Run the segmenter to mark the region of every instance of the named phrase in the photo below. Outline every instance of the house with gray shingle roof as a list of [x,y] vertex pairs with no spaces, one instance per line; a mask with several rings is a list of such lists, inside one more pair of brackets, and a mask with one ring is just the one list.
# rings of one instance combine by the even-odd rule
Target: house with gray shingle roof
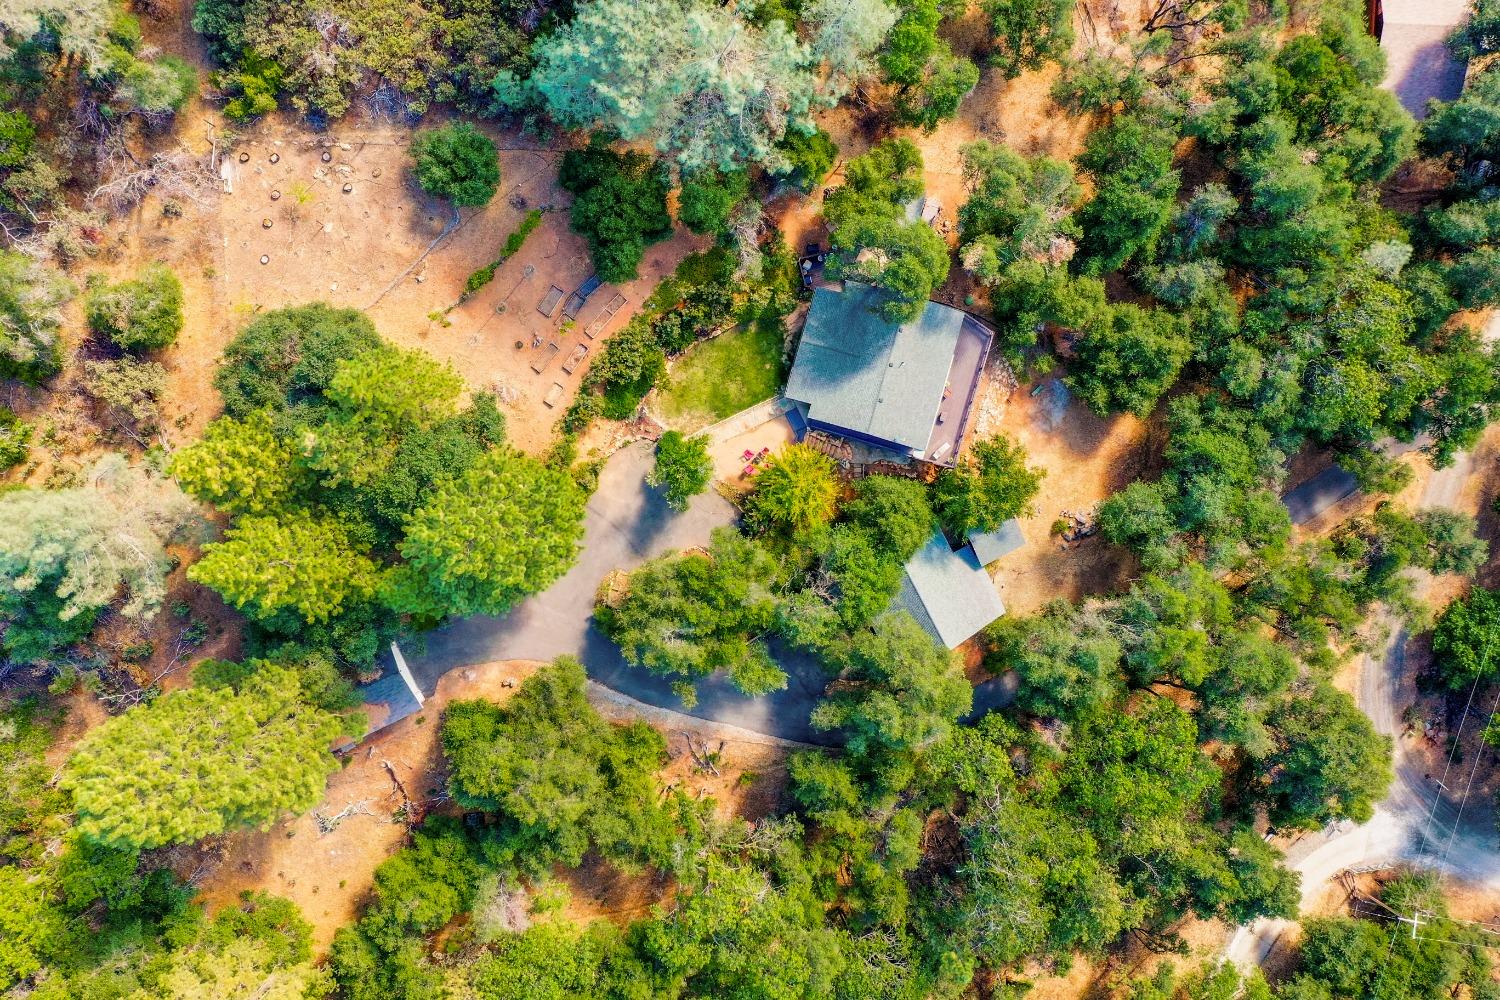
[[955,648],[1005,613],[1004,605],[991,579],[969,545],[955,552],[940,529],[906,564],[901,589],[892,602],[891,610],[906,610],[932,635],[950,649]]
[[849,281],[841,289],[827,286],[816,289],[784,396],[798,405],[809,426],[939,465],[952,466],[961,450],[964,430],[994,334],[964,311],[930,301],[916,319],[900,325],[884,319],[874,311],[885,293],[870,285]]

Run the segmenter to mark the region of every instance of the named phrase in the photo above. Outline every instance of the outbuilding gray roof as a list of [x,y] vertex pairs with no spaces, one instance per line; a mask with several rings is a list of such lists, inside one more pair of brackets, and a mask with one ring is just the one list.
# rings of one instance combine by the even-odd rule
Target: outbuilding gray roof
[[969,544],[980,564],[986,566],[992,562],[1022,547],[1025,541],[1017,519],[1013,518],[1006,521],[993,531],[970,534]]
[[846,281],[842,291],[826,287],[816,289],[784,396],[806,404],[810,421],[916,450],[927,448],[965,318],[964,312],[930,301],[916,320],[900,325],[884,320],[873,311],[884,293],[869,285]]
[[901,590],[893,601],[892,609],[905,609],[925,628],[949,649],[956,647],[1005,613],[1004,606],[992,581],[969,547],[954,552],[942,532],[938,531],[906,564]]

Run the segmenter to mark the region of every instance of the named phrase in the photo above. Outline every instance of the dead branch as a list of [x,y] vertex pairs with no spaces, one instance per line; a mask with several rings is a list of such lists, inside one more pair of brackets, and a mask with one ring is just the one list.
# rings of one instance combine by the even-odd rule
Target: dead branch
[[369,305],[365,307],[367,311],[373,309],[388,294],[399,285],[447,238],[461,227],[462,221],[456,206],[451,217],[445,224],[443,230],[435,237],[415,260],[388,285],[379,294]]
[[325,816],[320,812],[314,809],[313,814],[320,835],[325,835],[334,831],[344,819],[357,815],[373,815],[368,808],[369,800],[361,800],[347,805],[339,812],[330,816]]
[[411,799],[404,785],[398,776],[392,763],[384,758],[381,762],[402,800],[401,812],[408,827],[415,827],[421,818],[421,808]]
[[689,753],[698,769],[712,774],[716,777],[720,776],[720,772],[717,767],[717,762],[720,758],[725,744],[722,740],[714,751],[709,751],[705,742],[701,748],[695,747],[692,733],[685,731],[679,731],[683,737]]
[[1158,0],[1156,8],[1141,29],[1143,33],[1149,34],[1164,29],[1180,40],[1192,29],[1201,29],[1216,11],[1218,4],[1201,0]]
[[144,166],[115,176],[92,191],[87,198],[89,204],[103,203],[114,212],[123,212],[134,208],[149,194],[154,192],[165,198],[180,199],[202,204],[216,186],[216,175],[205,158],[195,156],[183,150],[154,154]]
[[190,636],[190,626],[182,629],[175,639],[173,653],[167,663],[144,683],[136,686],[131,690],[99,694],[99,700],[112,708],[127,709],[141,704],[145,699],[148,692],[154,690],[162,680],[177,670],[181,665],[184,658],[200,644],[201,639],[195,640]]

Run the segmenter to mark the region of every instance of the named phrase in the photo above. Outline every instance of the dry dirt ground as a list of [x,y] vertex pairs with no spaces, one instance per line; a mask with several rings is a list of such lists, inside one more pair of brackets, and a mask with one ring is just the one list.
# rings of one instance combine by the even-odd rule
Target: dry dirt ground
[[[269,122],[242,140],[229,164],[231,193],[222,198],[224,293],[235,317],[287,304],[319,300],[367,310],[385,337],[404,347],[419,348],[454,365],[472,390],[498,390],[515,444],[535,453],[551,442],[553,424],[571,400],[587,367],[607,336],[622,327],[658,283],[688,254],[708,241],[682,232],[648,249],[639,278],[623,286],[603,286],[592,295],[573,324],[564,319],[560,306],[549,319],[536,306],[554,285],[570,295],[593,271],[584,240],[570,230],[566,208],[571,197],[555,183],[562,150],[538,148],[515,132],[490,131],[500,149],[502,189],[486,208],[464,210],[455,230],[449,208],[417,189],[409,171],[410,130],[342,124],[321,136]],[[498,269],[492,282],[464,303],[457,303],[469,274],[494,259],[505,240],[532,207],[543,210],[543,221],[518,253]],[[618,292],[627,300],[594,340],[583,333]],[[580,343],[590,352],[571,374],[561,371],[564,362]],[[542,399],[555,383],[564,389],[553,408]],[[542,373],[534,372],[554,343],[560,351]]]
[[[263,830],[233,834],[175,859],[179,870],[198,872],[201,897],[212,909],[233,902],[243,890],[262,890],[293,899],[312,924],[315,949],[325,951],[336,930],[357,918],[366,899],[375,867],[402,846],[407,834],[404,805],[408,798],[421,809],[453,810],[446,801],[439,732],[443,707],[455,700],[481,698],[502,703],[542,664],[520,660],[477,665],[447,674],[420,713],[395,724],[360,745],[330,781],[322,803],[314,811]],[[662,787],[679,788],[690,797],[714,799],[720,817],[739,816],[752,821],[784,808],[785,760],[791,743],[641,705],[591,683],[589,699],[606,718],[621,722],[644,718],[667,737],[670,761],[660,773]],[[563,878],[572,893],[566,913],[582,921],[600,916],[623,920],[642,915],[666,888],[654,880],[622,877],[606,864],[591,864]],[[689,738],[700,756],[706,751],[718,754],[717,776],[696,766],[687,746]],[[347,810],[349,814],[322,833],[319,818],[330,820]]]
[[[416,188],[408,170],[409,131],[347,123],[324,135],[270,120],[249,131],[226,159],[227,190],[169,217],[158,199],[148,198],[130,216],[117,220],[104,252],[75,269],[75,280],[95,271],[118,281],[151,260],[167,263],[183,281],[186,324],[176,344],[155,357],[169,370],[162,425],[166,441],[177,445],[196,437],[221,406],[211,382],[224,346],[257,312],[317,301],[367,310],[385,339],[453,363],[472,391],[498,391],[513,443],[535,453],[550,444],[553,425],[575,394],[580,380],[607,337],[623,326],[658,282],[705,240],[682,232],[648,249],[639,279],[622,286],[599,287],[573,323],[538,313],[537,304],[553,284],[571,294],[592,272],[585,244],[568,226],[568,195],[554,183],[561,152],[519,148],[514,135],[492,132],[501,148],[502,190],[484,210],[465,210],[458,226],[444,236],[451,211]],[[89,424],[87,407],[68,375],[50,395],[13,388],[6,403],[68,447],[33,449],[34,466],[20,473],[27,481],[43,483],[60,462],[75,470],[109,446],[122,446]],[[545,208],[542,223],[517,254],[498,269],[494,280],[466,302],[457,303],[469,274],[492,260],[530,207]],[[86,357],[92,350],[76,303],[67,323],[68,348]],[[592,340],[583,333],[618,291],[627,302]],[[562,372],[562,364],[580,343],[589,351],[572,373]],[[176,137],[190,146],[206,144],[185,125]],[[533,371],[552,343],[560,349],[542,373]],[[555,382],[564,388],[551,408],[542,399]]]
[[977,423],[976,436],[1004,433],[1025,447],[1028,464],[1045,472],[1032,514],[1020,519],[1026,546],[998,561],[993,572],[1009,614],[1025,615],[1056,599],[1077,600],[1086,595],[1113,591],[1122,586],[1134,568],[1133,559],[1122,549],[1107,544],[1097,535],[1068,543],[1050,533],[1052,525],[1066,510],[1087,517],[1104,498],[1148,472],[1148,424],[1126,414],[1102,419],[1070,395],[1052,373],[1008,391],[1003,380],[991,377],[989,393]]

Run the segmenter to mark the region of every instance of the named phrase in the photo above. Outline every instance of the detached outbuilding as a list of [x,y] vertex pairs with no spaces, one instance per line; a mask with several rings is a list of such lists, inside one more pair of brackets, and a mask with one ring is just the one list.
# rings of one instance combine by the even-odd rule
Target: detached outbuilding
[[892,602],[892,610],[905,610],[934,637],[950,649],[955,648],[1004,614],[1004,605],[991,579],[968,545],[955,552],[940,529],[906,564],[901,590]]

